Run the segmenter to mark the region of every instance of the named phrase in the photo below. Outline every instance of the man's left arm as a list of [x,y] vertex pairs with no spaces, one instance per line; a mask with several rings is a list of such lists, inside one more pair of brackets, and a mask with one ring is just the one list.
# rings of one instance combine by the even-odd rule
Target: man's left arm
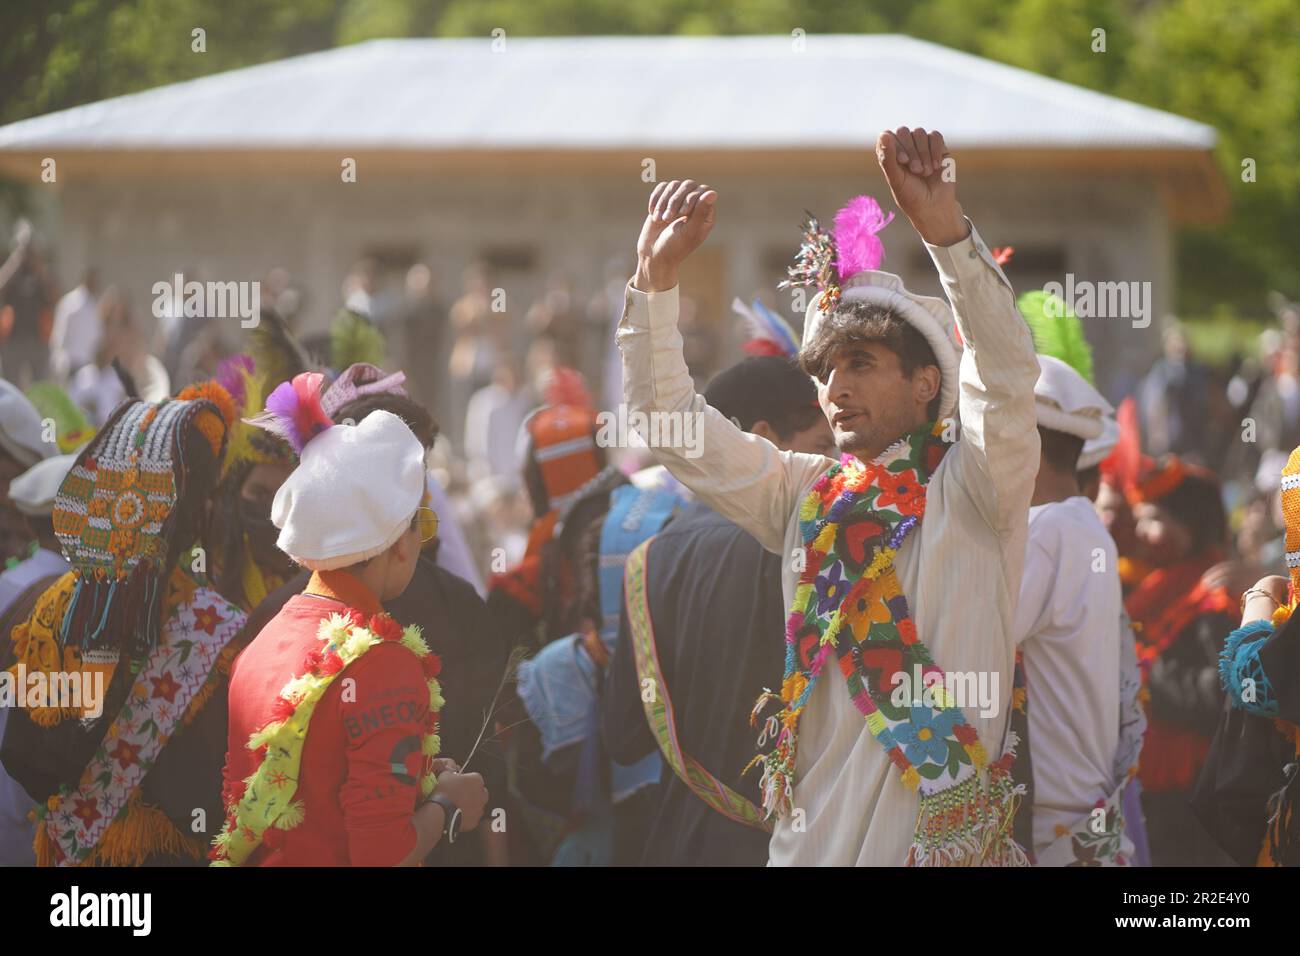
[[965,346],[961,359],[959,404],[963,438],[956,450],[973,465],[965,482],[984,520],[1001,536],[1023,528],[1032,495],[1040,452],[1033,393],[1039,370],[1031,333],[1016,307],[1013,289],[956,199],[956,165],[940,133],[904,128],[880,134],[876,155],[896,201],[923,240],[940,275]]
[[1034,387],[1040,371],[1030,331],[1015,306],[1014,292],[973,225],[968,237],[948,247],[925,243],[937,268],[964,343],[959,376],[960,451],[975,467],[967,483],[985,520],[1001,535],[1023,525],[1032,496],[1041,451],[1035,408]]

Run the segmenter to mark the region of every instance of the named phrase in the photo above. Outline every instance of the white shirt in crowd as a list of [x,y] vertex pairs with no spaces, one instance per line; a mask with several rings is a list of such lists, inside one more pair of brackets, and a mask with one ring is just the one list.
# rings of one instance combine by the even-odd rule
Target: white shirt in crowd
[[[996,713],[982,718],[978,705],[963,710],[992,758],[1001,753],[1012,685],[1015,650],[1013,631],[1035,473],[1040,451],[1033,389],[1040,370],[1030,334],[1015,306],[1013,290],[975,229],[968,238],[946,248],[928,245],[966,346],[960,365],[960,414],[963,432],[930,479],[924,522],[900,547],[895,565],[920,635],[941,668],[997,679]],[[835,462],[823,456],[781,451],[764,439],[740,430],[696,393],[682,354],[682,337],[677,328],[679,289],[647,294],[629,286],[618,336],[628,411],[698,413],[704,430],[699,457],[687,457],[684,448],[655,447],[655,456],[704,503],[753,534],[767,550],[785,556],[782,585],[785,604],[791,605],[798,576],[791,557],[801,547],[797,511],[812,485]],[[912,842],[920,797],[904,784],[849,697],[838,666],[824,668],[800,722],[793,807],[804,812],[780,817],[769,847],[772,865],[903,865]],[[783,646],[780,632],[759,638]]]
[[1034,786],[1034,850],[1038,854],[1056,839],[1056,826],[1075,829],[1099,799],[1108,798],[1115,784],[1113,766],[1120,730],[1120,622],[1123,609],[1116,546],[1087,497],[1077,496],[1030,508],[1029,533],[1014,634],[1023,651],[1027,688],[1029,734]]
[[64,382],[81,367],[93,361],[102,336],[102,329],[98,314],[98,299],[83,283],[61,297],[56,306],[49,343],[51,362],[51,370],[57,381]]
[[492,383],[476,391],[467,404],[464,444],[466,456],[473,467],[485,469],[487,474],[499,477],[512,476],[518,473],[520,465],[517,455],[517,446],[521,426],[536,401],[530,388],[522,387],[512,391],[501,384]]
[[[96,429],[103,425],[116,407],[127,395],[117,373],[111,365],[100,367],[92,363],[82,367],[73,375],[67,394],[85,413]],[[160,401],[170,395],[170,379],[163,364],[154,355],[145,355],[137,369],[131,369],[141,399],[150,402]]]
[[486,597],[486,587],[475,563],[460,525],[452,502],[439,482],[432,474],[426,473],[426,488],[430,497],[429,506],[439,517],[438,535],[441,540],[436,561],[437,565],[469,582],[481,597]]

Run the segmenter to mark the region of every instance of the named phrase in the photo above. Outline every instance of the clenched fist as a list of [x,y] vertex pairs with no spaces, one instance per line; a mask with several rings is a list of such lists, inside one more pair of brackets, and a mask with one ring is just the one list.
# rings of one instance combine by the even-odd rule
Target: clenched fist
[[461,812],[461,831],[471,831],[477,827],[481,818],[489,795],[481,775],[477,773],[461,773],[449,770],[445,770],[437,776],[437,792],[442,793],[452,801]]
[[643,292],[667,291],[677,285],[678,267],[707,237],[715,221],[715,202],[718,194],[709,187],[691,180],[657,183],[648,201],[648,212],[638,240],[638,269],[633,281],[634,287]]
[[876,156],[897,204],[924,240],[934,245],[950,245],[966,238],[970,231],[956,197],[955,166],[949,161],[951,157],[941,133],[901,127],[896,130],[882,132],[877,141]]

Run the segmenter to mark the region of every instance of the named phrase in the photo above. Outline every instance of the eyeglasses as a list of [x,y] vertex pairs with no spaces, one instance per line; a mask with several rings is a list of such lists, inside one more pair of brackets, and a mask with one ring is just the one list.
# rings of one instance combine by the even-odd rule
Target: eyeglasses
[[437,514],[430,507],[419,507],[412,521],[412,528],[418,528],[422,545],[429,542],[438,536],[439,520]]

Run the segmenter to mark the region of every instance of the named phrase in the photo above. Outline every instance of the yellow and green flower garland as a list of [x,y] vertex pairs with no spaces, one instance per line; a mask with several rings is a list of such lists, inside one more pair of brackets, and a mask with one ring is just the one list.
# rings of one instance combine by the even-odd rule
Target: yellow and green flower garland
[[[421,748],[425,760],[419,783],[421,795],[428,796],[436,786],[432,760],[440,750],[440,739],[436,732],[438,712],[444,704],[437,676],[441,667],[438,657],[430,652],[417,626],[400,627],[386,612],[369,617],[351,608],[344,613],[332,614],[321,622],[317,635],[325,646],[309,654],[302,674],[290,680],[281,690],[268,723],[250,736],[247,747],[263,755],[256,769],[227,795],[227,820],[222,833],[215,838],[210,856],[213,866],[241,866],[262,843],[266,830],[272,827],[286,831],[300,825],[305,817],[303,803],[294,800],[305,738],[312,714],[326,690],[343,670],[380,642],[398,642],[417,656],[423,668],[430,697],[428,721]],[[277,786],[272,781],[288,781]]]

